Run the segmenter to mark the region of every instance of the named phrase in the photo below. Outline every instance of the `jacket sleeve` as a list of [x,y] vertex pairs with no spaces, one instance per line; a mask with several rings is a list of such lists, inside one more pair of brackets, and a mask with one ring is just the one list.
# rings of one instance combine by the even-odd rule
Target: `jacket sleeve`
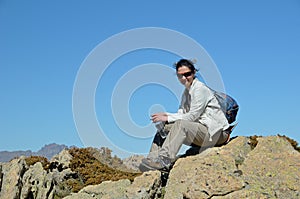
[[[189,94],[191,98],[190,103],[190,109],[188,112],[184,113],[183,111],[179,111],[176,113],[167,113],[168,117],[168,122],[174,122],[174,121],[182,119],[182,120],[195,121],[198,119],[205,110],[206,107],[210,99],[210,92],[206,87],[202,86],[198,87],[195,87],[189,91]],[[183,105],[184,98],[181,103],[181,109]]]

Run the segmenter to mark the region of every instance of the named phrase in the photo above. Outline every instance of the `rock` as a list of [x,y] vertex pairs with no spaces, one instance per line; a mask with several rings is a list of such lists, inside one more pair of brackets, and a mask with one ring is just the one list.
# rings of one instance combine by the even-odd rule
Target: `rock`
[[[239,190],[243,189],[246,185],[242,178],[233,174],[237,169],[235,162],[236,157],[241,156],[246,156],[246,151],[250,151],[248,148],[246,138],[242,137],[234,140],[224,147],[216,147],[207,149],[201,153],[201,154],[184,158],[178,160],[173,167],[170,173],[168,182],[166,186],[166,192],[165,197],[166,199],[183,198],[209,198],[213,196],[224,195]],[[235,144],[235,147],[229,147]]]
[[129,199],[133,198],[138,199],[146,199],[157,198],[160,193],[161,186],[160,177],[160,171],[150,171],[142,174],[142,176],[136,177],[132,183],[127,179],[116,181],[105,181],[98,185],[90,185],[86,187],[81,190],[76,194],[71,194],[63,199],[87,199],[91,198],[104,199]]
[[53,180],[48,181],[46,177],[47,173],[43,168],[42,164],[39,162],[37,162],[26,171],[22,179],[22,182],[23,186],[22,186],[20,198],[49,198],[50,195],[53,195]]
[[120,180],[118,181],[105,181],[98,185],[90,185],[84,188],[80,191],[77,193],[73,193],[69,196],[65,197],[64,199],[77,199],[100,198],[119,198],[121,199],[125,197],[125,193],[126,187],[127,187],[131,184],[129,180]]
[[[57,197],[61,198],[62,197],[70,194],[70,190],[68,190],[64,183],[67,179],[76,177],[77,174],[72,171],[68,168],[61,170],[54,168],[50,171],[51,170],[45,170],[41,162],[37,162],[29,167],[26,163],[26,157],[23,156],[18,159],[14,159],[7,163],[2,163],[0,166],[0,199],[13,199],[17,198],[24,199],[36,199],[34,198],[40,199],[47,198],[51,199]],[[61,159],[65,160],[69,156],[65,153],[63,153],[65,157]],[[64,163],[64,161],[56,163],[59,165]]]
[[19,198],[22,186],[22,178],[24,174],[27,169],[27,167],[24,156],[23,156],[18,159],[14,159],[7,163],[2,163],[1,175],[2,177],[0,188],[1,186],[0,198],[3,199],[10,199]]
[[[34,158],[29,161],[24,156],[9,162],[0,164],[0,199],[7,199],[45,199],[63,198],[70,199],[88,199],[92,198],[111,199],[132,199],[155,199],[164,198],[168,199],[181,198],[199,199],[204,198],[296,198],[300,198],[300,153],[293,148],[288,140],[279,136],[269,136],[267,137],[255,137],[250,139],[246,137],[238,137],[232,140],[226,146],[209,148],[196,155],[178,159],[168,175],[159,171],[150,171],[134,178],[115,181],[105,181],[99,184],[83,187],[83,180],[78,173],[72,171],[70,163],[73,157],[69,154],[68,150],[64,150],[50,161],[36,162]],[[138,156],[127,160],[128,165],[139,164]],[[75,160],[84,170],[88,163],[79,158]],[[95,166],[84,172],[90,172],[93,168],[98,171],[100,167]],[[115,174],[116,170],[104,170],[111,172],[105,176]],[[70,193],[72,187],[77,189],[78,193]]]
[[140,176],[135,178],[133,182],[126,190],[126,194],[127,198],[144,199],[150,198],[148,199],[157,198],[160,194],[161,196],[161,173],[158,171],[150,171],[144,173]]
[[68,150],[65,149],[63,150],[58,154],[52,157],[53,158],[49,161],[52,162],[57,163],[58,166],[59,164],[62,170],[68,168],[73,157],[72,156],[68,151]]
[[[251,192],[253,196],[262,195],[265,197],[288,198],[300,198],[300,153],[295,150],[288,142],[287,140],[276,136],[269,136],[271,137],[257,138],[258,142],[257,146],[250,152],[248,156],[240,167],[244,174],[243,178],[248,184],[248,188],[247,193]],[[242,191],[237,194],[237,196],[246,194]]]
[[135,155],[131,156],[127,158],[123,159],[123,164],[129,169],[131,169],[135,171],[139,171],[139,166],[143,158],[145,158],[144,156],[140,155]]
[[258,138],[258,145],[252,151],[248,143],[249,139],[244,137],[239,137],[233,140],[228,144],[222,147],[211,148],[198,155],[180,159],[176,162],[170,173],[168,182],[166,188],[165,198],[220,198],[299,198],[300,184],[299,185],[300,177],[300,153],[293,149],[286,140],[276,136]]
[[1,192],[1,191],[3,179],[2,165],[0,163],[0,194]]
[[125,198],[125,195],[126,189],[131,183],[129,180],[125,179],[124,180],[114,181],[106,181],[98,185],[91,185],[84,188],[79,192],[79,194],[86,193],[93,196],[95,198],[111,198],[118,199]]
[[66,199],[95,199],[97,198],[93,195],[95,194],[81,193],[70,193],[72,194],[63,198]]
[[71,191],[66,187],[64,182],[71,177],[76,175],[70,168],[60,171],[56,169],[50,172],[45,170],[40,162],[38,162],[33,165],[27,170],[22,178],[22,187],[20,197],[21,199],[30,198],[43,199],[43,198],[47,199],[51,199],[57,197],[61,198],[62,197],[70,194]]

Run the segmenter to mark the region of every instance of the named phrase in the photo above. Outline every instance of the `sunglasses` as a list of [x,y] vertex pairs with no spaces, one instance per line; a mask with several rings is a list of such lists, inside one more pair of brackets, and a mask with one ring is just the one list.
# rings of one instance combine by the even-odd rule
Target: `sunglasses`
[[194,73],[191,71],[189,72],[184,73],[182,74],[178,74],[177,72],[177,76],[180,80],[183,76],[186,78],[192,75]]

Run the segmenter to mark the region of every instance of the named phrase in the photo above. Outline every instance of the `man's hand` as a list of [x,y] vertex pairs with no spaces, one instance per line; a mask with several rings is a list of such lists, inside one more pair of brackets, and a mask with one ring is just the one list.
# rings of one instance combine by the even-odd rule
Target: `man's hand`
[[156,123],[157,122],[164,122],[168,121],[168,117],[166,113],[156,113],[152,115],[151,114],[151,118],[152,122]]

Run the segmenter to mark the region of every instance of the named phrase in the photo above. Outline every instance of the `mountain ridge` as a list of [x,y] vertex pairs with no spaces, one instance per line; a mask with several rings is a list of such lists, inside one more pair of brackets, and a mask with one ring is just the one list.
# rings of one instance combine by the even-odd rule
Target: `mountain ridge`
[[71,148],[63,144],[49,143],[51,144],[45,144],[42,148],[35,152],[31,150],[25,150],[7,151],[0,151],[0,162],[8,162],[13,159],[17,157],[24,156],[28,157],[29,156],[41,156],[46,158],[50,160],[53,156],[59,153],[64,149],[67,148]]

